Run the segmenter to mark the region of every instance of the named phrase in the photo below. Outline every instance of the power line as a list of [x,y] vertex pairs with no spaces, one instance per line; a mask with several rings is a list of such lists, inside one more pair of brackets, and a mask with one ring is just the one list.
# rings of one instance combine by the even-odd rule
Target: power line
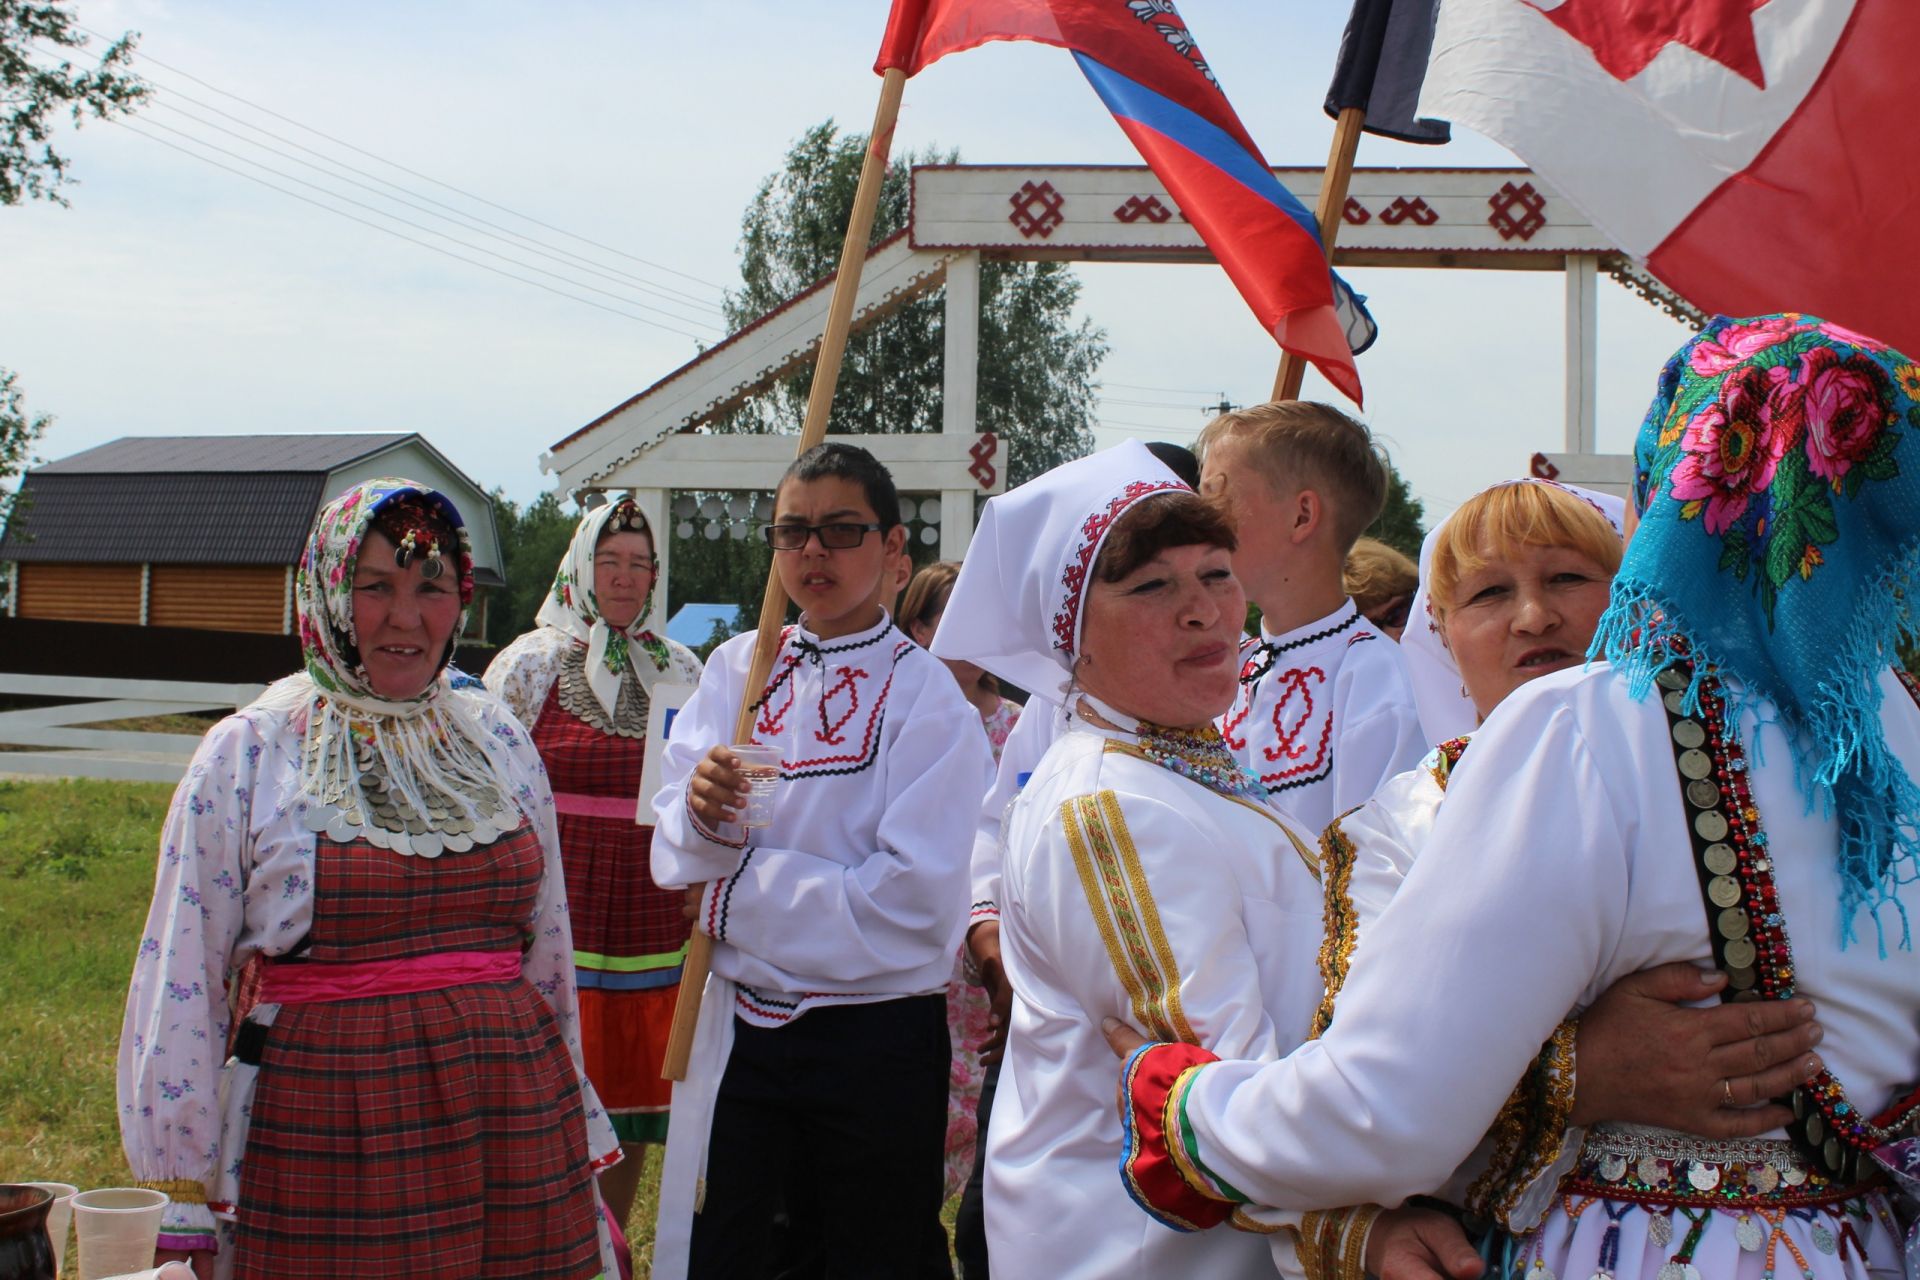
[[1206,396],[1219,394],[1218,389],[1181,389],[1103,381],[1100,385],[1114,387],[1126,390],[1149,392],[1172,395],[1183,395]]
[[1159,401],[1151,401],[1098,396],[1099,403],[1131,407],[1174,410],[1185,412],[1209,412],[1209,406],[1197,406],[1190,403],[1182,403]]
[[270,182],[232,166],[227,165],[150,133],[125,120],[115,121],[119,126],[198,160],[350,220],[457,260],[589,306],[686,337],[698,343],[706,340],[699,336],[557,288],[461,255],[439,246],[356,216]]
[[1110,419],[1099,419],[1097,425],[1113,428],[1133,428],[1153,432],[1170,433],[1189,436],[1197,436],[1201,428],[1196,427],[1170,426],[1163,424],[1149,424]]
[[[321,138],[390,167],[574,240],[724,293],[724,288],[710,281],[601,243],[546,222],[393,161],[231,92],[136,49],[133,56]],[[74,24],[82,30],[101,39],[112,40],[106,34],[80,24]]]
[[[525,253],[534,253],[567,267],[573,271],[583,271],[600,280],[606,280],[611,284],[617,284],[623,288],[637,288],[655,296],[659,296],[658,290],[651,290],[639,282],[632,282],[632,276],[625,278],[620,278],[620,274],[609,274],[593,270],[593,263],[588,263],[585,268],[550,253],[544,253],[540,249],[529,246],[519,246],[501,236],[497,236],[482,226],[475,226],[447,213],[436,213],[427,207],[398,196],[392,196],[374,188],[365,182],[361,182],[341,173],[330,173],[318,165],[306,159],[301,159],[296,155],[289,155],[262,142],[255,142],[254,138],[249,138],[213,121],[205,121],[190,111],[180,111],[180,107],[172,106],[166,102],[156,102],[155,106],[167,107],[170,111],[174,111],[206,129],[214,129],[240,141],[247,146],[253,146],[271,154],[289,159],[298,165],[305,165],[329,178],[350,184],[373,194],[382,200],[391,200],[413,209],[417,209],[427,217],[436,217],[450,221],[454,225],[483,236],[489,236],[506,244]],[[183,138],[188,138],[199,145],[224,155],[230,155],[242,163],[249,165],[255,165],[274,175],[286,178],[292,182],[302,182],[308,186],[312,186],[317,190],[321,190],[336,200],[347,200],[351,203],[355,203],[364,209],[370,209],[376,213],[380,213],[380,217],[396,217],[396,221],[401,221],[405,224],[405,219],[398,219],[394,213],[389,213],[383,209],[377,209],[360,201],[351,200],[351,196],[346,196],[317,184],[307,184],[305,178],[301,178],[260,163],[243,155],[237,154],[210,142],[199,136],[183,129],[174,129],[168,125],[162,125],[157,121],[150,119],[149,123],[158,129],[166,129]],[[704,324],[710,328],[718,328],[709,320],[689,315],[681,315],[672,311],[667,311],[661,307],[648,307],[654,311],[660,311],[660,315],[665,315],[673,319],[684,320],[689,324]],[[452,236],[446,236],[456,244],[461,244],[480,253],[492,253],[493,249],[485,249],[456,238]],[[431,226],[423,226],[418,223],[406,223],[410,226],[414,226],[437,236],[445,236],[445,232]],[[532,271],[546,271],[541,267],[535,267],[530,263],[519,263]],[[503,253],[502,257],[508,261],[519,261]],[[647,303],[636,302],[637,307],[647,307]],[[718,314],[718,307],[712,307],[713,312]],[[703,303],[691,303],[691,305],[703,305]],[[666,301],[674,301],[674,299],[666,299]]]
[[[170,87],[162,86],[163,92],[152,104],[174,112],[200,125],[223,132],[243,142],[316,169],[403,204],[412,202],[377,190],[345,175],[354,173],[448,212],[438,214],[420,205],[411,205],[430,216],[447,217],[472,231],[492,227],[492,232],[480,231],[497,239],[511,238],[545,257],[570,260],[610,279],[618,278],[665,299],[681,301],[721,315],[722,307],[686,292],[661,285],[579,254],[562,249],[383,178]],[[319,159],[326,167],[299,158],[188,111],[167,100],[175,97]]]
[[[196,145],[240,161],[242,163],[319,192],[329,197],[414,229],[443,238],[465,249],[492,257],[520,268],[538,273],[572,286],[605,296],[619,302],[686,323],[698,324],[718,332],[720,327],[690,317],[682,316],[538,266],[461,239],[437,228],[421,224],[358,200],[257,161],[163,123],[149,119],[145,123],[192,142]],[[343,211],[330,209],[338,214]],[[686,334],[699,340],[696,335]],[[151,134],[142,134],[153,139]],[[274,188],[285,192],[284,188]]]

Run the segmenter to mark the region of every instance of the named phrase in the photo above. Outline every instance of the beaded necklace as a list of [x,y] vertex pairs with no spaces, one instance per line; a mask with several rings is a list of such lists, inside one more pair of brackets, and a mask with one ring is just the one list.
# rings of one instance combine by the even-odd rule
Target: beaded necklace
[[1142,721],[1138,728],[1138,751],[1150,761],[1222,795],[1266,807],[1267,795],[1265,787],[1237,761],[1217,730],[1211,724],[1199,730],[1187,730],[1156,725]]
[[[1792,951],[1779,905],[1768,841],[1752,798],[1745,750],[1732,736],[1718,676],[1709,670],[1698,682],[1698,713],[1684,712],[1685,692],[1693,680],[1692,663],[1684,657],[1656,676],[1667,713],[1716,959],[1729,981],[1727,1000],[1788,999],[1796,993]],[[1795,1116],[1787,1130],[1797,1149],[1818,1167],[1849,1181],[1858,1177],[1867,1152],[1904,1134],[1904,1124],[1920,1106],[1920,1092],[1910,1095],[1871,1120],[1849,1101],[1840,1082],[1824,1067],[1813,1079],[1793,1089],[1787,1100]]]

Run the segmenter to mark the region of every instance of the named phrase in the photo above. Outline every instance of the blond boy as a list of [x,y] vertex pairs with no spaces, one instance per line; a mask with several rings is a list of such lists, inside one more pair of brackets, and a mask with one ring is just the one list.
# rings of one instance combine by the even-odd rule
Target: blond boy
[[1262,616],[1261,635],[1243,646],[1240,691],[1221,726],[1231,749],[1264,783],[1273,802],[1304,826],[1321,830],[1335,817],[1370,798],[1385,780],[1416,765],[1426,748],[1398,648],[1359,612],[1342,585],[1345,560],[1358,537],[1383,509],[1387,486],[1386,466],[1366,427],[1327,405],[1284,400],[1233,411],[1213,420],[1199,436],[1203,494],[1231,511],[1240,541],[1232,566]]

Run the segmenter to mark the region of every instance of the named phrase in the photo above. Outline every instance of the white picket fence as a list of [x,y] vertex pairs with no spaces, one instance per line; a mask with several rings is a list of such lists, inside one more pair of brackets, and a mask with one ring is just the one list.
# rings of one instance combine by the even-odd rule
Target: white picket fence
[[51,751],[0,751],[0,773],[138,781],[174,782],[181,778],[201,738],[197,735],[74,727],[81,725],[159,715],[233,710],[250,702],[262,692],[264,685],[85,678],[0,673],[0,694],[64,699],[60,704],[0,712],[0,746],[63,748]]

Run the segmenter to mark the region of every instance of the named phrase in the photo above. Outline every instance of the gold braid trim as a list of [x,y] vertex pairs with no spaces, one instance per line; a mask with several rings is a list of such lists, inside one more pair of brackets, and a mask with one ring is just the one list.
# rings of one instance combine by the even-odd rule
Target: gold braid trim
[[1340,1270],[1335,1280],[1366,1280],[1365,1249],[1373,1222],[1381,1211],[1378,1206],[1367,1205],[1354,1208],[1347,1224]]
[[139,1180],[134,1184],[137,1188],[158,1191],[167,1195],[174,1203],[191,1204],[205,1204],[207,1200],[204,1184],[196,1179],[174,1179],[170,1180]]
[[1306,1280],[1325,1280],[1325,1255],[1323,1244],[1327,1229],[1327,1219],[1334,1215],[1321,1211],[1310,1211],[1304,1214],[1298,1232],[1297,1254]]
[[1370,1230],[1381,1209],[1373,1204],[1325,1211],[1312,1211],[1305,1214],[1297,1231],[1298,1243],[1296,1251],[1306,1280],[1365,1280],[1365,1247]]
[[1521,1156],[1498,1202],[1498,1220],[1505,1222],[1527,1187],[1560,1157],[1574,1104],[1576,1020],[1563,1021],[1543,1049],[1533,1074],[1535,1100],[1534,1119]]
[[1490,1131],[1494,1148],[1487,1169],[1473,1182],[1466,1195],[1466,1207],[1477,1215],[1503,1224],[1532,1180],[1559,1158],[1574,1102],[1574,1046],[1578,1023],[1571,1019],[1562,1022],[1540,1051],[1532,1067],[1505,1101]]
[[1323,941],[1317,961],[1324,985],[1324,996],[1313,1018],[1308,1038],[1317,1039],[1331,1023],[1336,998],[1344,983],[1351,956],[1358,939],[1358,918],[1350,891],[1356,852],[1337,819],[1326,828],[1320,842],[1324,913]]
[[1132,1004],[1136,1020],[1158,1040],[1198,1044],[1180,1001],[1180,972],[1115,792],[1106,790],[1066,800],[1059,813],[1086,902],[1115,971]]

